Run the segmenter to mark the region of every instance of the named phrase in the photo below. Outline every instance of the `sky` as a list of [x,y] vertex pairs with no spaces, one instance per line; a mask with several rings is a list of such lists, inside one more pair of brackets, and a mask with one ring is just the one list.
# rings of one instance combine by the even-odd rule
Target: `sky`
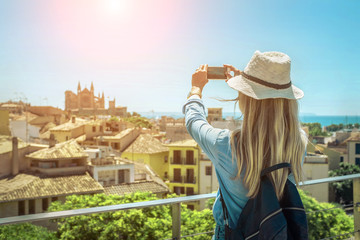
[[[199,65],[220,66],[225,63],[243,70],[255,51],[282,51],[292,58],[291,75],[293,84],[302,89],[306,95],[299,101],[301,114],[334,115],[360,115],[360,78],[358,73],[360,65],[360,2],[355,0],[341,1],[326,0],[308,1],[293,1],[283,0],[263,1],[164,0],[31,0],[0,0],[0,102],[22,99],[34,105],[50,105],[64,109],[66,89],[76,92],[78,83],[89,89],[92,81],[96,94],[104,92],[107,105],[115,97],[117,106],[127,106],[129,112],[179,112],[191,87],[191,75]],[[203,96],[205,107],[222,107],[224,112],[234,112],[234,104],[221,102],[215,98],[231,99],[237,96],[237,92],[226,85],[225,81],[213,80],[204,87]]]

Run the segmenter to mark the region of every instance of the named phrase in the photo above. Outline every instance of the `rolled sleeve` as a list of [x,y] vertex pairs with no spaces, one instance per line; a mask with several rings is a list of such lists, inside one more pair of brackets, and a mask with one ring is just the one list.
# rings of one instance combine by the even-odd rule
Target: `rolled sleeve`
[[195,98],[189,98],[187,102],[183,105],[183,112],[185,115],[185,122],[187,130],[192,137],[199,145],[212,161],[216,166],[220,158],[217,157],[221,151],[219,148],[222,142],[226,142],[228,147],[229,137],[229,130],[225,129],[220,129],[212,127],[207,121],[206,116],[205,108],[201,99],[198,97],[191,96]]

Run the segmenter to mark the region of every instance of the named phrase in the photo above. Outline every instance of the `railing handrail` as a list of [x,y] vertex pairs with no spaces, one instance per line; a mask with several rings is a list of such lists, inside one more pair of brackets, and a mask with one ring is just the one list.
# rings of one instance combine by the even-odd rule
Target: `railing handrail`
[[[92,214],[108,212],[141,208],[151,207],[172,204],[176,204],[184,202],[188,202],[202,200],[216,197],[216,193],[211,193],[207,194],[203,194],[182,197],[163,199],[132,203],[113,205],[80,209],[69,210],[63,211],[43,213],[33,214],[18,216],[4,218],[0,218],[0,225],[13,224],[27,222],[33,222],[43,220],[55,219],[58,218]],[[347,180],[351,179],[360,178],[360,174],[352,174],[338,177],[334,177],[312,180],[306,181],[299,184],[300,186],[304,186],[316,184],[333,182]]]

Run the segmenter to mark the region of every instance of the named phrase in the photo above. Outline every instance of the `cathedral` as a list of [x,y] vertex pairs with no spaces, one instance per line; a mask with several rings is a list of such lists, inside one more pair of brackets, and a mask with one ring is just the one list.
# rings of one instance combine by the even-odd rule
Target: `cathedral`
[[98,97],[95,96],[93,83],[91,83],[90,91],[86,88],[85,87],[82,91],[81,88],[80,83],[79,81],[77,90],[77,94],[69,90],[65,91],[65,110],[67,111],[71,110],[90,109],[104,109],[105,107],[105,101],[104,92],[102,92],[102,96],[100,98],[100,94],[99,92]]

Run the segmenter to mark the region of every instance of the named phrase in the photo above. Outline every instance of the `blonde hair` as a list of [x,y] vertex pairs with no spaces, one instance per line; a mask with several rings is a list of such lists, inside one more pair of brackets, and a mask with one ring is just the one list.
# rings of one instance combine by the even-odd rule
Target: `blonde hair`
[[[263,169],[285,161],[291,164],[291,170],[295,178],[296,184],[301,180],[302,174],[302,159],[305,151],[306,139],[300,131],[300,124],[298,118],[298,101],[283,98],[256,100],[239,92],[238,100],[244,116],[242,127],[231,134],[231,144],[233,159],[236,159],[238,168],[237,179],[243,174],[243,181],[245,186],[249,191],[247,196],[251,198],[256,196],[260,187],[260,176]],[[281,199],[286,181],[289,173],[289,169],[283,168],[270,173],[269,177],[273,184],[278,199]]]

